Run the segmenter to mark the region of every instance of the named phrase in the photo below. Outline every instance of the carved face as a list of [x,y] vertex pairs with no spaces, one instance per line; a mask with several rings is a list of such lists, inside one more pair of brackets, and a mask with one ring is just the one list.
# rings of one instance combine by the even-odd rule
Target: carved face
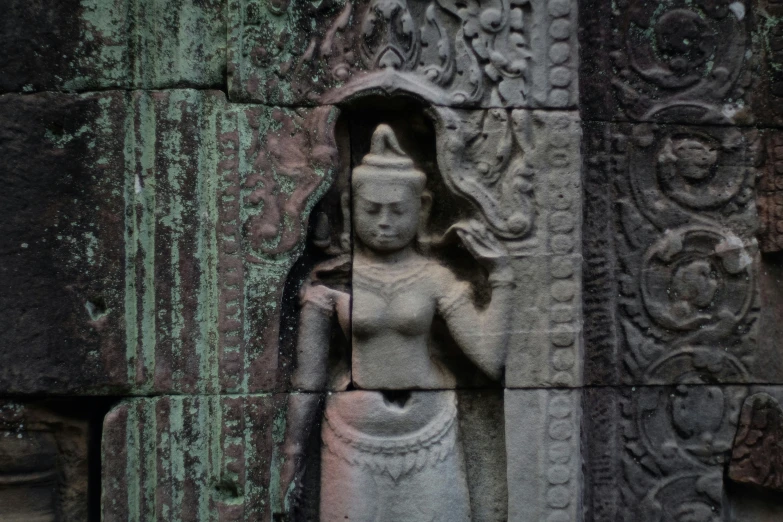
[[672,283],[674,293],[680,298],[691,303],[696,306],[702,308],[709,306],[714,298],[718,288],[718,282],[713,274],[713,270],[709,262],[702,260],[696,260],[680,268],[675,272]]
[[422,207],[421,196],[410,185],[379,180],[365,182],[354,189],[354,230],[360,242],[372,250],[380,252],[392,252],[408,246],[415,239],[418,229],[420,212]]
[[696,139],[680,139],[673,142],[673,152],[677,160],[677,168],[680,175],[687,179],[694,181],[702,180],[708,177],[712,168],[717,163],[717,151],[701,141]]

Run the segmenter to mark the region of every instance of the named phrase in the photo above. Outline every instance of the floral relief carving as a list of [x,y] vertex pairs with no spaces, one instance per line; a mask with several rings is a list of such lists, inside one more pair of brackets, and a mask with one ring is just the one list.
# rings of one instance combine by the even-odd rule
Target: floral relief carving
[[624,413],[620,420],[622,451],[620,455],[623,470],[620,519],[650,522],[657,520],[677,520],[686,517],[713,522],[722,521],[723,484],[722,469],[726,453],[731,447],[740,407],[746,392],[742,387],[728,387],[710,386],[703,382],[690,385],[682,384],[674,389],[657,387],[643,388],[637,393],[622,393],[618,403]]
[[[585,38],[592,44],[583,63],[591,64],[600,62],[612,70],[611,91],[603,90],[603,83],[595,83],[594,92],[585,93],[585,101],[610,117],[640,121],[672,121],[692,123],[710,123],[725,119],[737,122],[750,122],[753,117],[750,112],[751,99],[746,94],[749,88],[753,55],[749,53],[751,16],[749,3],[744,1],[715,0],[648,2],[628,0],[613,4],[597,0],[591,7],[585,26]],[[598,77],[605,68],[597,68],[589,73]],[[612,21],[607,25],[599,25],[606,16]]]
[[[408,89],[418,91],[438,104],[459,106],[566,107],[573,105],[576,85],[574,74],[576,43],[573,29],[576,12],[575,4],[568,0],[494,0],[490,2],[439,0],[352,0],[344,2],[322,2],[316,7],[289,7],[283,11],[274,11],[249,0],[245,0],[242,11],[235,13],[237,67],[235,93],[241,98],[314,103],[332,102],[360,88]],[[530,44],[535,38],[547,43],[536,52]],[[287,82],[293,87],[289,93],[278,88]],[[305,30],[316,18],[319,26],[312,30]]]
[[308,208],[314,204],[319,187],[325,187],[330,180],[330,173],[337,163],[333,132],[334,115],[330,107],[294,112],[273,111],[271,128],[263,127],[258,114],[250,110],[245,112],[251,132],[250,148],[246,151],[248,171],[242,182],[242,223],[250,260],[287,253],[300,243],[305,227]]
[[451,131],[446,134],[446,142],[441,147],[446,180],[457,192],[474,201],[490,226],[499,236],[508,239],[522,238],[531,232],[535,219],[535,197],[532,179],[535,174],[534,165],[530,163],[533,155],[533,143],[531,139],[531,113],[524,111],[511,114],[499,108],[487,111],[469,111],[460,118],[454,112],[440,111],[447,118],[451,118],[443,125]]
[[759,300],[757,286],[758,248],[754,237],[758,221],[753,198],[759,143],[758,132],[721,127],[696,127],[639,124],[627,127],[616,126],[614,133],[605,136],[614,151],[604,156],[617,199],[613,240],[617,265],[617,332],[621,350],[617,363],[624,365],[623,379],[630,382],[664,384],[688,374],[722,382],[752,382],[767,370],[756,344]]

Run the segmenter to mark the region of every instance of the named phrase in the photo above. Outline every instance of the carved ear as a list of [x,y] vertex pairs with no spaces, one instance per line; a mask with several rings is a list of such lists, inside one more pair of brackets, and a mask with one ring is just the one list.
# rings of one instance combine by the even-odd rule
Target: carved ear
[[429,242],[429,238],[426,237],[427,227],[432,206],[433,200],[431,192],[427,190],[424,190],[421,195],[421,207],[419,215],[418,240],[421,245]]
[[428,220],[432,206],[433,199],[430,191],[424,190],[421,195],[420,226],[424,226]]

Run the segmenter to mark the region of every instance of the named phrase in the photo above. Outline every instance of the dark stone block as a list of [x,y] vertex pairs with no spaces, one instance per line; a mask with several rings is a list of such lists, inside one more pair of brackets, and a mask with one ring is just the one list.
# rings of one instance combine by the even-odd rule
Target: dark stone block
[[115,175],[123,170],[123,118],[116,118],[126,105],[123,93],[77,96],[54,94],[0,97],[0,149],[3,160],[3,190],[0,196],[0,278],[3,287],[0,296],[0,390],[4,393],[58,393],[121,387],[126,383],[123,304],[124,287],[124,231],[122,177]]
[[38,0],[9,0],[3,3],[3,17],[0,29],[0,72],[0,92],[30,92],[46,90],[78,91],[113,88],[164,88],[182,86],[206,88],[219,88],[224,85],[226,49],[225,1],[221,0],[167,0],[163,2],[139,2],[120,0],[115,2],[67,0],[49,2]]
[[88,447],[91,441],[90,416],[99,411],[94,402],[89,405],[96,409],[83,410],[74,403],[67,404],[62,401],[17,402],[8,400],[0,400],[0,519],[5,520],[65,521],[88,520],[90,516],[90,500],[98,501],[90,496],[96,491],[90,487],[90,461],[92,457]]
[[646,121],[665,121],[696,124],[723,123],[749,124],[753,121],[751,104],[755,95],[754,77],[759,63],[750,51],[753,20],[751,1],[726,2],[673,0],[662,2],[643,0],[583,0],[580,4],[580,108],[583,112],[583,119]]

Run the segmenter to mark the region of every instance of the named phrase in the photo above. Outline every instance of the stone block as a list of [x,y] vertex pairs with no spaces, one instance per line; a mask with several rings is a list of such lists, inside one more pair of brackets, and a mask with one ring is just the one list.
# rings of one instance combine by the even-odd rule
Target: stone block
[[65,0],[57,2],[10,0],[5,2],[0,44],[4,51],[0,59],[0,92],[30,92],[48,90],[82,91],[114,88],[123,89],[142,88],[149,89],[179,87],[220,88],[224,85],[226,61],[226,37],[225,4],[223,0],[196,1],[192,0],[120,0],[112,1],[90,0]]
[[783,56],[783,3],[778,0],[757,0],[753,5],[751,13],[754,25],[752,52],[756,63],[753,69],[753,84],[748,93],[752,98],[754,115],[757,122],[762,125],[780,126],[783,122]]
[[759,57],[751,45],[755,4],[747,0],[732,2],[669,0],[658,2],[643,0],[584,0],[580,5],[580,108],[598,120],[663,121],[698,124],[720,123],[748,124],[753,122],[756,88],[753,82],[758,77]]
[[774,268],[761,261],[755,236],[759,221],[755,203],[755,181],[758,169],[763,167],[764,134],[754,129],[658,124],[596,124],[586,126],[585,147],[584,297],[586,382],[598,384],[627,383],[673,384],[686,374],[724,383],[779,382],[783,377],[779,354],[780,340],[760,334],[777,325],[775,298],[759,288],[767,285]]
[[0,400],[0,520],[22,521],[88,520],[91,511],[89,501],[89,420],[83,417],[64,415],[51,408],[53,401],[49,404]]
[[743,400],[749,391],[744,387],[684,383],[677,386],[665,386],[614,388],[589,388],[584,390],[582,448],[585,466],[584,499],[584,518],[586,522],[674,520],[684,519],[714,521],[747,520],[732,518],[730,504],[726,498],[724,473],[737,429],[737,421]]
[[570,108],[577,102],[577,6],[575,0],[500,0],[488,3],[414,0],[346,0],[309,5],[288,1],[232,0],[229,4],[229,90],[231,100],[290,105],[334,103],[363,91],[409,92],[438,105],[476,107]]
[[759,172],[759,179],[757,183],[757,201],[761,228],[759,235],[760,251],[770,253],[783,251],[783,132],[775,130],[766,130],[764,134],[764,144],[765,160]]
[[117,92],[76,95],[57,94],[9,95],[2,97],[3,139],[0,145],[7,164],[9,189],[2,195],[3,292],[2,341],[0,388],[4,393],[138,393],[272,390],[278,385],[279,332],[285,278],[303,247],[309,211],[331,182],[334,165],[333,109],[286,110],[228,104],[222,93],[214,91],[173,90]]
[[4,167],[4,189],[0,195],[0,278],[3,288],[0,297],[0,391],[4,394],[81,392],[122,388],[126,384],[124,298],[124,248],[125,226],[123,218],[123,119],[117,117],[125,109],[125,95],[120,92],[74,96],[60,94],[10,95],[0,96],[0,145]]
[[546,389],[506,390],[504,396],[507,467],[508,481],[508,522],[525,522],[535,520],[550,522],[582,521],[582,462],[580,445],[581,405],[582,392],[578,390]]
[[105,417],[102,447],[103,478],[102,519],[108,522],[132,520],[199,521],[217,520],[228,521],[271,520],[269,500],[270,484],[273,479],[271,466],[275,441],[284,433],[285,417],[280,415],[281,398],[270,395],[238,395],[234,396],[172,396],[132,399],[117,406]]

